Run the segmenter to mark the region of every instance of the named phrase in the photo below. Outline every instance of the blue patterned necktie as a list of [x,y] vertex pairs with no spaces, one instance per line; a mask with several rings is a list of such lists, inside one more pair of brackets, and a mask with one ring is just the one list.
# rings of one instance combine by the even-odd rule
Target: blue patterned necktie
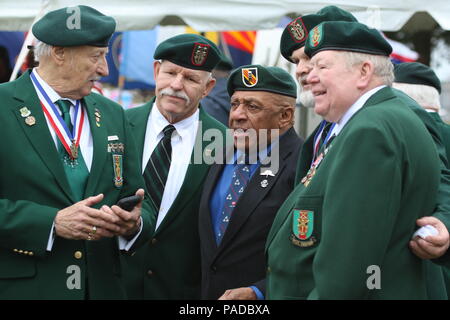
[[237,203],[239,198],[244,191],[247,184],[249,180],[250,174],[250,164],[240,163],[235,166],[232,178],[231,183],[228,189],[226,198],[223,209],[221,213],[220,220],[218,224],[215,228],[216,241],[217,245],[219,245],[223,237],[228,225],[231,218],[232,213]]

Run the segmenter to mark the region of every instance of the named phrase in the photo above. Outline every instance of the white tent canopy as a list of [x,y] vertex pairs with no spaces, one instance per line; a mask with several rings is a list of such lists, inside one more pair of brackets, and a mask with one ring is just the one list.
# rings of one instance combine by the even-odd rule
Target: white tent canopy
[[327,5],[333,4],[350,11],[362,22],[385,31],[398,31],[414,16],[414,28],[432,28],[438,23],[444,30],[450,30],[450,0],[433,0],[432,2],[420,0],[338,0],[316,1],[294,0],[127,0],[77,0],[0,0],[0,30],[21,31],[28,31],[35,18],[41,10],[48,11],[67,6],[74,6],[82,4],[91,6],[108,15],[115,17],[118,23],[118,31],[129,30],[143,30],[150,29],[159,24],[167,25],[174,24],[186,24],[199,31],[250,30],[272,29],[277,25],[282,17],[289,14],[306,14],[315,12]]

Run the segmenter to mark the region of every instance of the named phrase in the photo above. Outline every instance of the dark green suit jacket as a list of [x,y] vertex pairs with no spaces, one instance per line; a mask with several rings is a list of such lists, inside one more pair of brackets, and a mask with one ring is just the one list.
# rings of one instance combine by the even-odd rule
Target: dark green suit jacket
[[[116,238],[97,241],[68,240],[56,237],[51,252],[46,251],[52,225],[57,211],[73,204],[74,200],[60,159],[35,90],[28,72],[17,80],[0,86],[0,136],[2,140],[0,165],[0,299],[82,299],[88,297],[94,299],[121,299],[126,297],[124,287],[121,280],[120,255]],[[91,94],[84,99],[93,139],[93,159],[85,193],[86,198],[103,192],[104,200],[94,207],[99,208],[102,204],[113,205],[122,197],[132,194],[144,184],[137,166],[138,162],[135,146],[122,108],[113,102],[97,94]],[[112,154],[108,149],[108,136],[116,135],[120,140],[114,142],[125,144],[122,154],[124,185],[120,188],[115,187]],[[155,218],[150,218],[150,206],[145,202],[143,212],[144,228],[141,238],[135,245],[146,240],[153,229]],[[19,110],[26,106],[37,121],[33,125],[27,125]],[[96,125],[94,110],[101,114],[100,126]],[[72,289],[79,281],[80,289]]]
[[[266,244],[268,257],[267,298],[273,299],[426,299],[426,293],[422,261],[410,252],[408,243],[415,228],[415,220],[425,214],[429,214],[434,210],[439,179],[438,156],[432,141],[424,126],[405,103],[395,95],[391,88],[384,88],[371,97],[366,103],[350,120],[331,144],[328,151],[308,186],[299,184],[281,207],[275,219]],[[307,214],[305,239],[300,240],[295,236],[299,231],[299,220],[295,218],[298,209]],[[373,266],[380,267],[380,283],[373,281]],[[301,158],[302,166],[309,167],[310,159]],[[369,289],[371,284],[380,284],[380,289]]]
[[[148,244],[137,250],[135,254],[124,257],[123,261],[126,272],[127,288],[130,298],[137,299],[200,299],[201,268],[200,261],[200,248],[198,228],[198,220],[199,206],[202,188],[209,167],[206,163],[194,164],[194,151],[191,157],[191,161],[185,177],[179,177],[184,180],[178,195],[161,224],[156,231],[154,237]],[[138,147],[140,157],[142,158],[147,122],[155,98],[148,103],[138,108],[129,109],[127,112]],[[209,129],[218,129],[223,133],[226,127],[208,115],[200,108],[199,119],[202,125],[197,134],[198,147],[204,150],[211,142],[201,140],[205,131]]]
[[[432,215],[442,221],[450,231],[450,169],[448,160],[446,154],[446,149],[449,151],[450,147],[443,135],[438,122],[434,119],[432,115],[419,106],[414,100],[401,91],[396,89],[391,88],[393,93],[416,114],[425,126],[432,138],[438,153],[440,162],[441,175],[435,209]],[[315,134],[319,128],[316,128],[314,132],[307,138],[302,148],[297,168],[296,179],[296,184],[298,184],[307,171],[311,162],[314,139]],[[450,250],[443,257],[431,261],[446,267],[450,267]]]

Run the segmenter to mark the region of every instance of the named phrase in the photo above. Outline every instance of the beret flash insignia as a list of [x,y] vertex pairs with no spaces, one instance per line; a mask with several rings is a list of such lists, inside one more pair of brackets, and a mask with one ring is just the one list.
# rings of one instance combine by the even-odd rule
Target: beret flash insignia
[[258,80],[258,75],[257,68],[243,68],[242,71],[242,80],[244,85],[248,87],[253,87],[257,84]]
[[199,43],[195,43],[194,46],[192,53],[191,61],[193,65],[198,66],[202,66],[206,61],[209,52],[210,46],[206,44]]

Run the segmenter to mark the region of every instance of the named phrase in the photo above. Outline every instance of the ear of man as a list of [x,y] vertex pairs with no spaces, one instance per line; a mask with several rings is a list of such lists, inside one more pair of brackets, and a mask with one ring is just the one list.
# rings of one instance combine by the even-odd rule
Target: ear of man
[[374,66],[372,62],[370,61],[363,61],[359,67],[359,78],[356,85],[358,89],[364,89],[368,87],[373,80],[374,70]]
[[51,50],[51,56],[57,65],[61,65],[67,60],[68,54],[68,49],[64,47],[53,46]]

